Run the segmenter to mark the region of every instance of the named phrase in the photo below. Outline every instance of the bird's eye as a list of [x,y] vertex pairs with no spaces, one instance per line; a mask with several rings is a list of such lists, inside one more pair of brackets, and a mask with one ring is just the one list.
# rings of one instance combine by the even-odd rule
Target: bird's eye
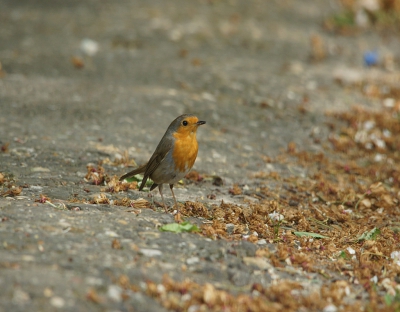
[[187,126],[188,124],[188,123],[185,119],[182,123],[183,126]]

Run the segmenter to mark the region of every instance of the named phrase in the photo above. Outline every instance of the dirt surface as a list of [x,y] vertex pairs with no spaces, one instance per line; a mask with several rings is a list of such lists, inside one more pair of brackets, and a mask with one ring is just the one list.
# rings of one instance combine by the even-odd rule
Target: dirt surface
[[[116,206],[115,202],[124,198],[152,200],[147,193],[134,190],[110,193],[106,181],[97,186],[87,175],[87,166],[100,164],[109,178],[127,173],[134,161],[139,164],[147,161],[171,121],[180,114],[193,113],[208,123],[198,130],[199,154],[194,168],[204,180],[177,185],[175,193],[181,203],[216,211],[241,209],[283,196],[282,183],[272,177],[261,178],[273,172],[284,177],[309,177],[316,172],[296,162],[278,161],[280,155],[288,150],[295,159],[294,150],[317,154],[327,152],[333,129],[339,129],[345,118],[326,116],[326,111],[349,111],[352,105],[382,109],[382,96],[366,96],[362,88],[364,81],[399,83],[396,73],[364,68],[363,51],[375,50],[384,53],[400,51],[399,35],[364,30],[347,37],[323,28],[324,20],[342,9],[336,1],[143,1],[14,1],[0,0],[0,153],[0,195],[0,311],[116,311],[217,310],[218,302],[234,302],[234,298],[245,298],[230,310],[262,311],[263,288],[276,287],[268,298],[270,309],[334,311],[367,307],[373,297],[368,289],[338,269],[326,274],[321,270],[290,266],[275,238],[267,235],[249,239],[253,232],[237,231],[230,236],[228,216],[224,216],[227,226],[221,233],[205,226],[216,219],[215,215],[186,213],[202,230],[201,234],[160,232],[159,226],[174,222],[174,217],[155,205],[150,208]],[[321,295],[321,303],[314,305],[304,299],[299,306],[286,304],[280,293],[307,298],[316,292],[326,294],[343,288],[339,299]],[[183,287],[203,293],[202,299],[189,307],[183,305],[197,296]],[[281,265],[272,262],[274,252],[280,254]],[[299,204],[288,201],[288,207],[300,211]],[[337,285],[338,280],[348,283],[350,291]],[[398,194],[391,204],[398,213]],[[400,250],[398,239],[389,250]],[[172,198],[166,189],[167,202],[172,205]],[[297,184],[288,182],[285,191]],[[392,308],[378,303],[375,308]],[[276,211],[270,202],[268,213]],[[156,205],[161,198],[154,192]],[[174,285],[186,280],[188,284]],[[261,194],[266,187],[269,194]]]

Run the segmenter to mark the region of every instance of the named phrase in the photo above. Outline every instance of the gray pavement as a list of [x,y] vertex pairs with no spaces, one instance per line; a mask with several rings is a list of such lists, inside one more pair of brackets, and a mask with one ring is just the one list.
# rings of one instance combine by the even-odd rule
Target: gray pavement
[[[178,280],[188,277],[199,283],[210,282],[219,287],[233,291],[248,291],[252,283],[269,284],[270,276],[254,274],[255,269],[243,263],[242,258],[254,256],[256,246],[246,242],[213,241],[194,234],[160,233],[155,226],[173,221],[173,216],[145,208],[139,216],[114,205],[80,205],[81,211],[61,210],[35,201],[42,193],[59,202],[66,202],[77,194],[84,198],[87,189],[99,194],[101,188],[84,182],[87,164],[120,157],[126,151],[139,164],[147,160],[171,121],[181,113],[195,113],[208,124],[198,131],[199,153],[194,169],[205,175],[219,175],[225,182],[214,202],[227,201],[243,204],[243,197],[234,197],[227,192],[234,182],[254,188],[258,182],[250,178],[254,172],[268,170],[288,172],[289,168],[276,164],[266,164],[261,157],[278,155],[292,141],[303,149],[319,151],[322,145],[315,144],[312,136],[326,137],[325,110],[344,109],[357,102],[367,105],[376,105],[355,90],[349,91],[334,83],[333,72],[340,67],[362,68],[362,50],[384,47],[388,49],[399,47],[397,41],[383,42],[375,33],[362,33],[354,37],[337,36],[323,31],[322,20],[340,8],[335,1],[290,0],[286,1],[93,1],[22,1],[0,0],[0,61],[5,74],[0,80],[0,146],[9,143],[8,153],[0,153],[0,171],[24,187],[18,198],[0,198],[0,311],[163,311],[163,307],[143,291],[130,294],[125,301],[120,299],[115,280],[123,273],[140,288],[146,280],[160,281],[165,272]],[[211,203],[207,196],[217,187],[207,182],[177,187],[176,194],[179,199]],[[319,63],[310,62],[310,37],[315,33],[323,39],[328,51],[326,59]],[[116,175],[124,174],[130,168],[107,166],[107,170]],[[100,295],[99,303],[87,298],[92,288]],[[121,242],[123,249],[114,251],[111,246],[114,237]],[[306,100],[308,114],[301,114],[298,108]],[[131,192],[130,197],[147,197],[147,193]],[[160,251],[156,256],[146,255],[147,249]],[[235,257],[225,252],[232,248],[238,251]],[[171,205],[170,193],[165,192]]]

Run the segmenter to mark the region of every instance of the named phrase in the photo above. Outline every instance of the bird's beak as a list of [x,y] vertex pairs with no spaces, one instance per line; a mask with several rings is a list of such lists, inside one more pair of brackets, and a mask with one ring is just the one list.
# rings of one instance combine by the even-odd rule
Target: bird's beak
[[205,122],[207,121],[198,121],[196,124],[199,126],[207,123]]

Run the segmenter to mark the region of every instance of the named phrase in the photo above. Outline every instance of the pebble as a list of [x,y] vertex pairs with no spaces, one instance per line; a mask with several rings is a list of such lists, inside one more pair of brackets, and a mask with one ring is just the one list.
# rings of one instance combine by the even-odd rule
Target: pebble
[[85,280],[86,284],[93,286],[102,286],[103,284],[103,280],[100,278],[99,278],[92,276],[88,276]]
[[375,284],[379,283],[378,282],[378,278],[375,274],[371,279],[370,277],[370,281],[374,283]]
[[385,155],[377,153],[374,157],[374,161],[376,162],[380,162],[384,160],[385,159]]
[[380,9],[381,7],[380,1],[378,0],[359,0],[357,5],[364,9],[370,12],[374,12]]
[[119,237],[119,236],[116,232],[108,230],[106,232],[105,230],[105,235],[111,237]]
[[42,167],[35,167],[30,170],[33,172],[50,172],[50,169]]
[[116,302],[121,302],[122,300],[121,296],[122,292],[122,288],[116,285],[110,285],[108,288],[107,294],[110,299]]
[[195,264],[200,262],[200,261],[199,257],[193,257],[186,259],[186,264],[191,265]]
[[45,288],[43,292],[43,294],[44,296],[50,298],[48,297],[52,297],[53,293],[53,291],[49,288]]
[[150,257],[154,257],[163,255],[161,254],[163,253],[159,250],[155,249],[140,249],[140,253],[145,256]]
[[383,104],[385,107],[392,108],[395,106],[396,102],[394,98],[386,98],[385,100],[384,98]]
[[243,261],[246,265],[253,266],[254,266],[262,270],[264,270],[272,268],[272,266],[265,258],[255,257],[245,257],[244,256]]
[[87,39],[87,38],[81,41],[80,49],[86,54],[89,56],[93,56],[98,53],[99,47],[99,46],[97,42],[91,39]]
[[23,261],[30,262],[35,260],[34,256],[30,255],[23,255],[22,258]]
[[71,227],[71,224],[65,221],[65,219],[60,219],[58,223],[62,228],[66,228]]
[[188,312],[195,312],[200,311],[201,306],[199,305],[192,305],[188,308]]
[[347,251],[348,251],[350,255],[354,255],[356,252],[353,248],[349,247],[348,246]]
[[336,306],[332,304],[328,305],[323,309],[323,312],[336,312],[338,310]]
[[50,299],[50,304],[54,307],[59,308],[63,308],[65,305],[65,301],[62,297],[56,296],[55,296]]
[[400,251],[393,251],[390,256],[391,258],[392,259],[393,259],[396,264],[400,266]]
[[29,189],[34,190],[35,190],[39,191],[43,189],[43,187],[42,186],[33,185],[29,186]]

